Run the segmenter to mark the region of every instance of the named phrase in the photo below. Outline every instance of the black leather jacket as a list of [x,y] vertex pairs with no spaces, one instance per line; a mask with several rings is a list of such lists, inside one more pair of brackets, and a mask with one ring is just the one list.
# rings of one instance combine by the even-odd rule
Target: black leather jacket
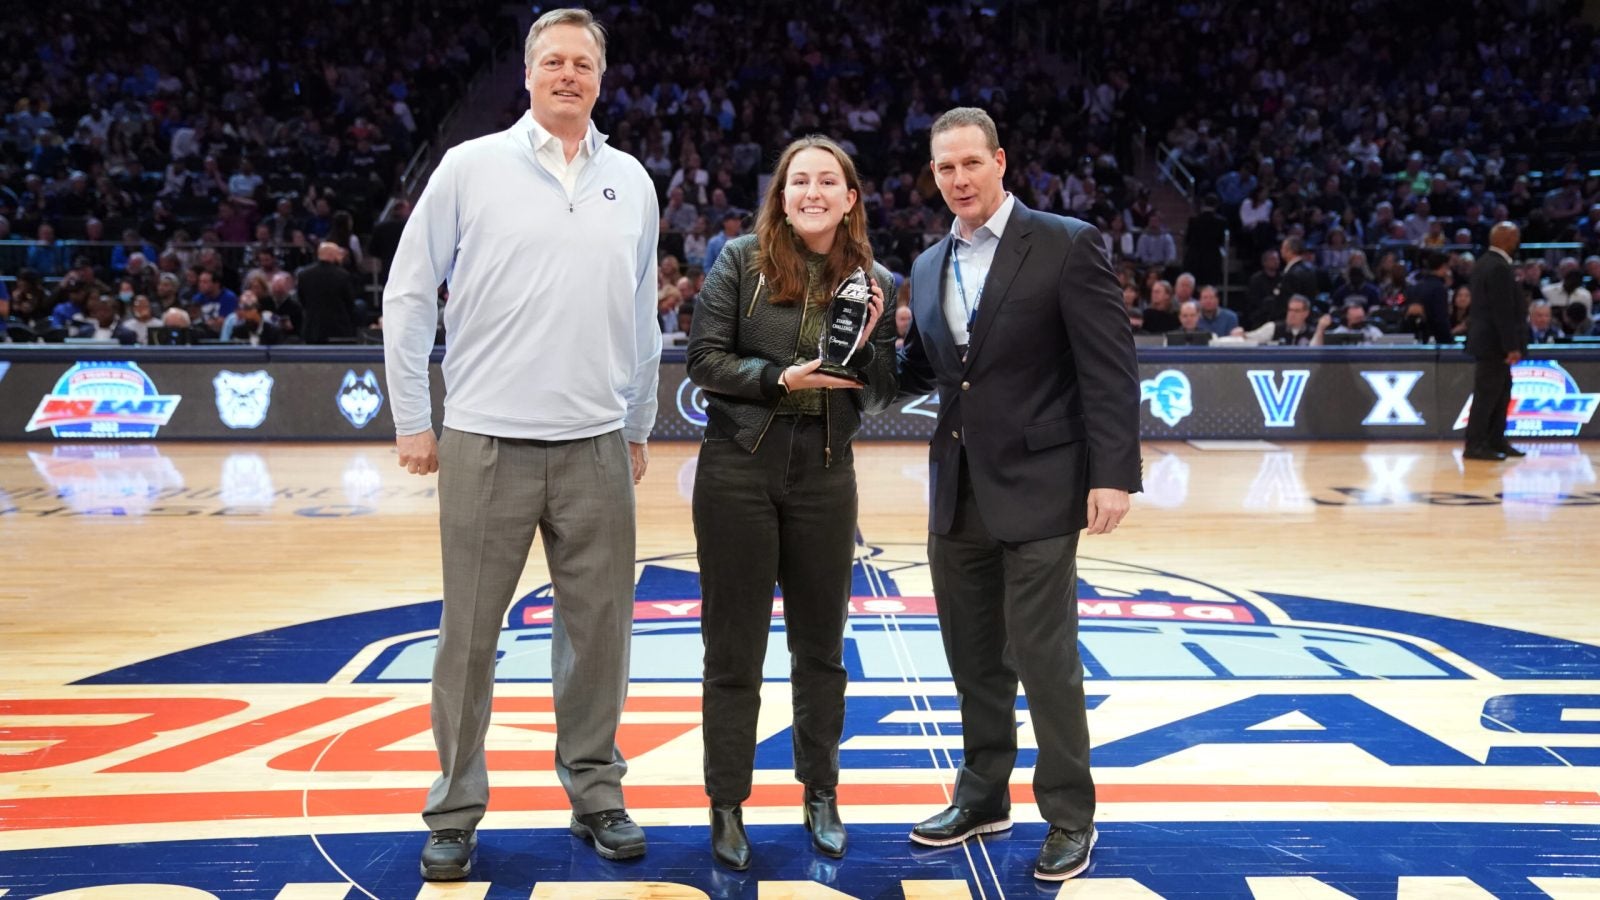
[[[757,246],[754,234],[732,239],[721,251],[696,300],[687,356],[688,376],[706,393],[709,434],[733,438],[745,450],[754,454],[771,423],[784,390],[777,379],[798,354],[801,304],[772,304],[764,278],[752,269]],[[828,390],[823,394],[827,436],[825,463],[831,465],[834,449],[846,445],[859,430],[861,412],[879,413],[895,399],[897,388],[895,370],[894,286],[892,276],[883,266],[874,263],[872,275],[884,293],[887,306],[863,352],[871,352],[863,371],[865,388]]]

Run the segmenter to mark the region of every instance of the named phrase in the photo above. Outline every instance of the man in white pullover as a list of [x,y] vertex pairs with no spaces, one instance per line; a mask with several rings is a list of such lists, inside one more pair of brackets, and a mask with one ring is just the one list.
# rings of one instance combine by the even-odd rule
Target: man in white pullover
[[[547,12],[531,27],[524,50],[531,111],[509,130],[463,143],[445,154],[402,233],[383,300],[386,362],[400,464],[415,475],[438,471],[444,602],[433,675],[432,721],[442,772],[428,795],[424,818],[431,832],[422,854],[423,878],[448,881],[467,877],[489,793],[484,749],[503,617],[521,576],[536,528],[541,533],[556,600],[551,649],[557,736],[555,768],[572,804],[571,830],[609,859],[644,853],[644,833],[626,814],[620,784],[626,765],[614,743],[628,681],[635,542],[633,486],[646,472],[646,441],[654,423],[661,337],[655,315],[658,206],[651,179],[635,159],[609,146],[589,120],[605,67],[605,32],[584,9]],[[427,366],[437,324],[437,287],[447,281],[444,431],[435,443]]]

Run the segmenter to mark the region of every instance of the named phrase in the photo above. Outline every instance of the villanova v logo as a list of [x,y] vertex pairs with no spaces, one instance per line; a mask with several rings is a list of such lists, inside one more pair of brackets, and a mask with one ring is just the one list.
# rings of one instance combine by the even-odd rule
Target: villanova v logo
[[1278,383],[1275,370],[1247,370],[1247,375],[1264,416],[1265,427],[1292,427],[1310,374],[1309,370],[1284,370],[1282,385]]

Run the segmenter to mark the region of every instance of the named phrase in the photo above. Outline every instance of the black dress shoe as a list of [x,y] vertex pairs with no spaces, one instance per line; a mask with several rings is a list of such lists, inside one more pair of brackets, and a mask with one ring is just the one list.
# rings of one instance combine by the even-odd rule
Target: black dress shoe
[[1073,831],[1053,826],[1049,831],[1039,854],[1034,873],[1035,878],[1048,881],[1064,881],[1082,873],[1089,865],[1091,849],[1097,840],[1097,832],[1092,823],[1088,828]]
[[846,831],[837,811],[836,788],[814,788],[806,787],[803,808],[803,821],[817,850],[832,858],[841,858],[845,853],[847,841]]
[[596,852],[604,858],[616,860],[642,856],[646,850],[646,843],[643,831],[629,816],[624,809],[613,809],[587,814],[574,814],[569,829],[573,835],[593,842]]
[[742,820],[742,808],[738,805],[721,805],[713,804],[710,809],[710,823],[711,841],[714,858],[723,865],[736,871],[746,871],[751,866],[751,850]]
[[472,856],[477,844],[475,831],[456,829],[439,829],[431,832],[422,852],[420,869],[423,879],[430,881],[443,881],[462,880],[468,877],[472,868]]
[[920,844],[937,847],[957,844],[973,835],[993,833],[1008,830],[1013,826],[1007,814],[987,814],[953,805],[914,826],[910,834],[910,840]]
[[1506,454],[1500,450],[1485,448],[1466,448],[1463,453],[1463,457],[1467,459],[1493,461],[1502,461],[1506,458]]
[[1518,458],[1525,457],[1527,454],[1509,443],[1503,443],[1497,449],[1505,456]]

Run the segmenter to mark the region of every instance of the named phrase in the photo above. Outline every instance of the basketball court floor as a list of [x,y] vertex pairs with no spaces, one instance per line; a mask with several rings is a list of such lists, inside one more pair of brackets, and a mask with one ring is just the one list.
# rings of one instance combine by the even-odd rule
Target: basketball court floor
[[618,742],[630,761],[627,802],[652,842],[644,859],[612,864],[566,834],[566,799],[551,769],[554,737],[548,678],[550,591],[536,549],[503,632],[490,760],[493,793],[472,882],[444,887],[418,881],[422,797],[436,770],[426,706],[440,585],[434,479],[405,475],[388,444],[7,444],[0,455],[0,897],[104,900],[514,898],[1326,898],[1600,897],[1600,444],[1527,443],[1525,460],[1464,464],[1456,446],[1432,443],[1196,443],[1146,444],[1146,491],[1115,535],[1082,538],[1079,605],[1102,833],[1089,872],[1062,887],[1029,876],[1045,828],[1028,799],[1033,736],[1021,703],[1014,831],[938,851],[910,845],[908,826],[945,805],[960,750],[959,717],[938,637],[925,554],[925,447],[871,443],[856,450],[862,514],[847,651],[851,677],[840,790],[851,852],[836,862],[810,850],[790,769],[789,708],[781,618],[774,617],[753,796],[745,809],[756,851],[752,870],[733,874],[711,864],[700,776],[698,586],[689,511],[696,446],[656,443],[640,501],[634,681]]

